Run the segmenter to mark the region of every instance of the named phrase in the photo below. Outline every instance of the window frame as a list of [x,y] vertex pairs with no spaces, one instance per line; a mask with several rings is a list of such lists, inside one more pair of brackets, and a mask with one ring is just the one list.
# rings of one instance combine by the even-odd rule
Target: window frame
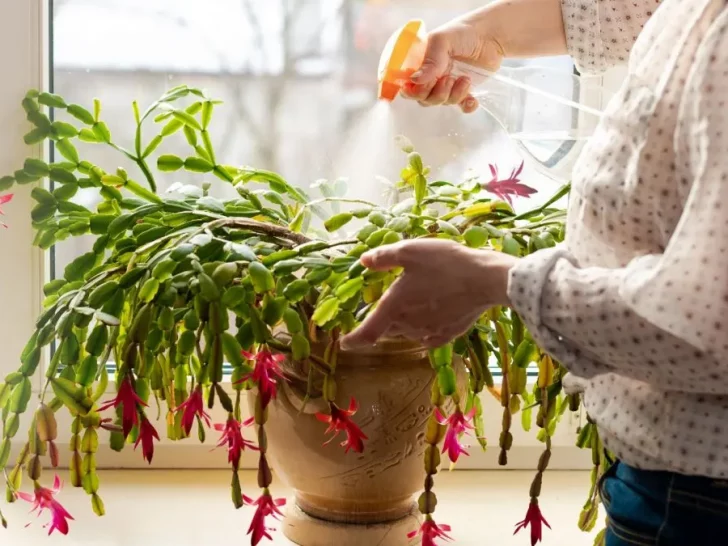
[[[0,47],[13,52],[6,60],[0,94],[0,119],[7,130],[0,132],[0,173],[11,172],[21,166],[24,158],[31,156],[42,158],[52,157],[52,150],[44,146],[27,147],[20,137],[29,130],[20,102],[29,88],[52,91],[52,0],[24,0],[20,2],[0,2]],[[20,352],[33,331],[35,320],[42,307],[42,286],[51,276],[52,255],[32,246],[33,232],[29,219],[33,204],[30,194],[33,185],[13,188],[14,200],[4,207],[9,228],[0,232],[0,255],[3,259],[0,271],[0,301],[4,307],[0,314],[0,378],[16,368]],[[211,451],[210,439],[204,446],[192,441],[175,443],[163,438],[155,453],[155,468],[226,468],[225,457]],[[591,467],[590,456],[574,446],[575,430],[582,416],[567,413],[553,440],[553,468],[582,469]],[[497,436],[503,410],[487,392],[483,399],[487,433],[492,447],[485,453],[475,447],[458,468],[471,469],[497,469]],[[517,422],[514,426],[514,446],[511,452],[509,469],[533,469],[543,448],[536,439],[534,430],[526,434]],[[120,454],[114,453],[105,445],[99,451],[99,467],[144,468],[147,464],[129,447]],[[65,411],[58,415],[60,444],[67,444],[70,439],[71,418]],[[43,384],[43,369],[48,359],[46,354],[34,382],[34,392],[39,393]],[[21,434],[13,441],[13,458],[24,442]],[[255,467],[255,459],[249,453],[243,461],[243,467]],[[212,416],[216,422],[224,421],[224,414],[217,409]],[[68,450],[61,447],[61,453],[65,455]]]
[[[26,157],[43,157],[47,150],[41,145],[27,147],[21,137],[30,130],[20,103],[28,90],[46,88],[48,84],[48,4],[46,0],[25,0],[21,2],[0,2],[0,48],[13,53],[3,59],[3,83],[0,87],[0,120],[4,129],[0,134],[0,173],[10,173],[21,167]],[[35,321],[42,307],[42,286],[49,270],[41,250],[32,246],[34,236],[29,217],[33,205],[30,194],[34,184],[12,188],[13,200],[4,207],[4,220],[10,227],[0,233],[1,276],[0,285],[0,379],[7,373],[17,369],[20,353],[34,330]],[[22,435],[18,435],[12,444],[10,461],[14,461],[23,443]],[[41,389],[41,365],[32,383],[34,395]],[[29,417],[20,424],[27,426]]]
[[[0,4],[0,47],[13,53],[4,59],[3,83],[0,87],[0,119],[5,130],[0,132],[0,172],[11,173],[22,166],[24,159],[28,157],[42,158],[48,150],[41,145],[26,146],[21,136],[29,131],[28,124],[20,104],[27,91],[32,88],[39,89],[48,87],[48,0],[27,0],[22,2],[5,2]],[[0,330],[3,334],[0,346],[0,374],[15,370],[20,352],[33,331],[35,320],[42,307],[42,285],[48,274],[48,265],[41,250],[32,246],[33,230],[28,220],[33,204],[29,194],[36,183],[21,187],[16,186],[9,192],[14,194],[13,200],[4,207],[5,221],[10,227],[0,234],[0,256],[7,259],[2,259],[2,276],[10,281],[0,282],[0,299],[3,309],[0,313]]]

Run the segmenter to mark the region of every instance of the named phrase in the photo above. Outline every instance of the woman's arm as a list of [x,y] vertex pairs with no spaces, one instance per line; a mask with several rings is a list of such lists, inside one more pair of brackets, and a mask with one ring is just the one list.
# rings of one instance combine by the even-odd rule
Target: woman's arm
[[403,89],[402,95],[426,105],[459,105],[467,113],[477,110],[477,102],[470,94],[470,81],[465,76],[456,79],[448,77],[454,59],[488,70],[497,70],[504,58],[536,57],[571,54],[581,72],[599,72],[626,61],[636,39],[660,0],[498,0],[435,29],[429,35],[423,66],[412,77],[412,82]]
[[[504,57],[517,58],[562,55],[567,53],[567,45],[562,7],[563,0],[499,0],[467,14],[453,23],[472,26],[479,36],[493,39],[499,46]],[[583,0],[589,5],[593,0]],[[434,34],[438,33],[441,29],[435,29]],[[447,29],[450,25],[445,25],[442,29]]]
[[471,65],[493,71],[499,68],[504,57],[544,56],[565,54],[567,50],[560,0],[500,0],[466,14],[435,29],[428,35],[427,46],[422,65],[412,76],[412,81],[402,89],[403,96],[418,101],[423,105],[460,105],[464,112],[470,113],[476,110],[477,102],[470,94],[470,80],[465,76],[455,79],[449,76],[453,61],[462,61]]
[[[493,39],[499,46],[505,58],[537,57],[570,54],[585,71],[602,71],[612,66],[626,62],[630,51],[640,32],[659,4],[661,0],[640,0],[636,1],[614,0],[499,0],[468,14],[452,23],[472,26],[480,37]],[[451,23],[434,31],[433,35],[450,30]]]
[[677,142],[680,166],[684,165],[692,183],[683,214],[663,254],[640,257],[621,269],[582,268],[563,250],[552,249],[538,252],[522,260],[510,272],[509,293],[512,303],[522,316],[538,342],[578,375],[588,377],[611,371],[634,377],[667,390],[721,394],[728,394],[728,114],[724,101],[728,94],[728,13],[727,9],[715,23],[698,51],[681,105]]

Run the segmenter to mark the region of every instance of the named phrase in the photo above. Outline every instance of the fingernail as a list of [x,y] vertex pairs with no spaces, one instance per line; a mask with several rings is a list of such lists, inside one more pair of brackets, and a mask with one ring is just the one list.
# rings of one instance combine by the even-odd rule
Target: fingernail
[[413,80],[415,80],[421,77],[423,74],[422,70],[418,70],[413,73],[410,78]]
[[476,100],[472,98],[470,98],[466,100],[466,106],[468,107],[472,107],[476,105]]
[[402,89],[404,93],[405,93],[411,97],[417,94],[418,85],[413,82],[407,82],[403,87]]

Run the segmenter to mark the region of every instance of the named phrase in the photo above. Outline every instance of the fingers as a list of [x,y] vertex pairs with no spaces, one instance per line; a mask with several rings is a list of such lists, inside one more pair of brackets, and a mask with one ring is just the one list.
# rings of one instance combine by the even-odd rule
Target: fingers
[[433,85],[420,85],[412,83],[406,84],[402,89],[402,95],[407,98],[417,100],[422,106],[451,105],[455,105],[459,104],[469,96],[470,84],[470,79],[464,76],[457,78],[447,75],[435,81]]
[[442,323],[439,320],[434,323],[430,323],[428,328],[420,334],[423,345],[427,348],[436,348],[446,344],[461,336],[466,334],[477,320],[481,313],[479,312],[468,314],[464,314],[453,320]]
[[418,85],[413,83],[409,83],[403,86],[401,93],[403,97],[417,101],[421,106],[458,105],[464,113],[471,113],[477,110],[478,102],[470,93],[471,85],[469,78],[463,77],[455,79],[450,76],[446,76],[441,78],[431,85]]
[[455,79],[450,76],[446,76],[438,80],[425,101],[427,105],[442,105],[448,103],[453,88],[455,84]]
[[435,319],[434,323],[429,312],[417,312],[411,307],[407,313],[398,312],[397,308],[403,304],[402,297],[392,298],[385,296],[379,306],[362,324],[359,328],[342,339],[341,344],[344,349],[354,349],[374,345],[382,337],[393,337],[400,336],[410,340],[419,342],[425,347],[429,349],[437,348],[450,342],[468,331],[477,317],[470,320],[465,319],[442,324]]
[[405,323],[393,321],[389,326],[387,330],[384,335],[391,338],[394,337],[402,337],[408,339],[417,339],[415,329],[409,326]]
[[341,339],[341,347],[344,349],[354,349],[374,345],[387,331],[390,327],[391,321],[392,304],[393,298],[388,296],[383,297],[376,309],[366,318],[358,328]]
[[403,97],[417,101],[421,103],[426,102],[436,84],[438,83],[438,80],[434,80],[425,84],[418,84],[411,82],[406,83],[402,88],[401,93]]
[[473,112],[477,110],[478,106],[478,102],[475,98],[470,95],[468,95],[464,100],[459,103],[459,106],[464,113],[468,114]]
[[433,32],[427,37],[427,45],[422,66],[411,77],[413,82],[421,86],[427,86],[431,89],[442,76],[447,72],[451,62],[449,51],[450,47],[447,36]]
[[469,78],[463,76],[457,79],[454,84],[445,103],[449,105],[458,105],[468,98],[471,84],[471,82]]
[[405,249],[406,243],[399,242],[391,245],[387,245],[366,253],[361,256],[360,260],[362,264],[369,269],[375,271],[385,271],[399,267],[407,267],[410,262],[408,254]]
[[403,97],[418,101],[423,106],[446,105],[458,105],[464,113],[472,113],[478,108],[478,102],[470,93],[471,81],[465,76],[457,78],[449,74],[452,67],[452,60],[451,55],[453,51],[452,30],[443,29],[442,31],[434,31],[428,35],[427,46],[422,66],[411,76],[411,81],[402,87],[401,93]]
[[446,344],[452,339],[448,336],[440,335],[436,335],[434,336],[428,336],[423,339],[422,343],[426,348],[430,349],[434,349]]

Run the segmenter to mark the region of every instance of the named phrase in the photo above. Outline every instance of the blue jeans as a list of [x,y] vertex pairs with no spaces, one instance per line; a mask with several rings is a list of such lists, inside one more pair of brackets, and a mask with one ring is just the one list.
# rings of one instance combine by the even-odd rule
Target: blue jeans
[[617,461],[605,474],[599,484],[599,491],[608,516],[608,527],[606,537],[606,546],[716,546],[728,544],[728,480],[716,480],[704,477],[682,475],[668,472],[656,472],[639,470]]

